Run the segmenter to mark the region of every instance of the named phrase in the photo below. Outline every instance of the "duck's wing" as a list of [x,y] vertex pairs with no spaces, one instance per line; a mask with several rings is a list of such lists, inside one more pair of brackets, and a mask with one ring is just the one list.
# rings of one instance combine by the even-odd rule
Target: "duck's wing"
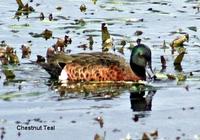
[[101,65],[105,66],[116,65],[120,67],[122,67],[127,64],[124,58],[118,55],[113,54],[111,53],[95,52],[93,53],[82,53],[71,55],[72,59],[71,60],[72,63],[74,63],[82,65],[90,64],[91,65]]
[[48,63],[53,64],[66,63],[64,64],[71,63],[75,58],[70,55],[66,55],[65,53],[57,53],[59,54],[55,54],[49,58],[47,60]]
[[81,53],[69,55],[67,55],[63,53],[59,54],[55,54],[53,57],[49,58],[48,63],[40,63],[39,65],[43,68],[50,74],[52,78],[58,78],[64,66],[68,64],[78,64],[82,66],[89,65],[101,65],[107,67],[114,65],[118,67],[124,68],[128,66],[128,65],[123,57],[110,53],[95,52],[93,53]]

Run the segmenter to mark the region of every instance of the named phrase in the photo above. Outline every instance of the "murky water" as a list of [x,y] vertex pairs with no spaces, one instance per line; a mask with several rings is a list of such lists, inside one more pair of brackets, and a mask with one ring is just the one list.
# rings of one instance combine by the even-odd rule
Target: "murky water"
[[[22,15],[18,21],[14,16],[17,9],[17,5],[15,1],[8,0],[6,1],[0,1],[0,40],[4,40],[11,46],[15,48],[19,57],[21,57],[21,45],[26,43],[31,40],[32,45],[31,48],[32,52],[29,59],[20,59],[20,66],[9,66],[14,72],[16,76],[14,80],[10,81],[6,79],[2,71],[0,73],[0,126],[5,128],[5,132],[2,139],[9,140],[18,138],[22,140],[33,139],[49,139],[70,140],[74,139],[93,140],[96,133],[105,137],[105,140],[116,140],[124,138],[129,134],[133,140],[141,139],[144,132],[158,131],[158,139],[200,139],[200,105],[199,101],[200,95],[200,72],[194,72],[193,76],[189,76],[189,72],[200,69],[200,61],[199,17],[200,15],[194,7],[199,5],[197,0],[167,0],[163,1],[137,0],[107,0],[97,1],[95,5],[92,0],[79,1],[81,0],[48,0],[48,2],[43,0],[34,1],[28,3],[37,11],[28,15],[28,18]],[[180,35],[177,31],[187,32],[190,37],[189,42],[185,42],[187,52],[182,63],[182,70],[188,77],[185,81],[179,82],[175,81],[157,81],[148,84],[155,88],[143,97],[122,89],[112,90],[102,96],[91,96],[75,93],[68,93],[63,97],[56,91],[52,87],[48,74],[40,67],[29,62],[36,60],[36,54],[45,55],[46,49],[57,41],[52,38],[48,40],[41,38],[34,38],[29,33],[40,33],[46,29],[53,31],[53,37],[62,37],[67,33],[72,39],[72,43],[65,49],[71,49],[71,53],[84,52],[82,48],[76,47],[83,44],[88,44],[87,38],[92,34],[94,41],[93,50],[86,49],[85,52],[96,51],[101,51],[101,32],[100,30],[102,21],[108,23],[108,28],[114,39],[114,43],[116,47],[120,47],[119,43],[122,39],[128,42],[134,41],[139,38],[152,49],[153,57],[153,66],[157,72],[161,70],[160,56],[164,55],[167,61],[166,73],[179,74],[173,64],[175,56],[171,54],[171,48],[162,49],[164,39],[168,45],[174,38]],[[22,130],[17,130],[17,125],[28,126],[55,126],[55,130]],[[100,127],[99,122],[94,119],[98,117],[102,117],[104,122],[103,127]],[[79,6],[84,3],[87,7],[86,12],[80,12]],[[129,61],[130,51],[126,49],[124,57]],[[42,21],[38,18],[42,11],[46,18]],[[49,22],[48,18],[51,12],[55,20]],[[135,32],[139,30],[144,33],[140,36],[136,36]],[[197,31],[190,30],[188,27],[197,27]],[[61,5],[61,10],[55,9]],[[129,43],[127,43],[126,48],[129,48]],[[4,66],[0,66],[2,70]]]

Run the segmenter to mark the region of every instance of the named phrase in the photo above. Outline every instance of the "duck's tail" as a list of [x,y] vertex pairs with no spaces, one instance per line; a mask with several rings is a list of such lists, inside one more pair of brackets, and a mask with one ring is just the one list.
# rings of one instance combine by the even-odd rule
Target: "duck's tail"
[[41,67],[47,71],[51,77],[51,78],[56,79],[58,79],[59,76],[62,70],[62,69],[59,65],[46,63],[38,63]]
[[48,58],[47,57],[47,62],[48,63],[44,62],[37,63],[50,74],[51,78],[56,79],[58,79],[60,75],[62,70],[66,64],[70,63],[75,59],[72,56],[64,54],[65,53],[61,53],[57,54],[54,54],[52,57]]

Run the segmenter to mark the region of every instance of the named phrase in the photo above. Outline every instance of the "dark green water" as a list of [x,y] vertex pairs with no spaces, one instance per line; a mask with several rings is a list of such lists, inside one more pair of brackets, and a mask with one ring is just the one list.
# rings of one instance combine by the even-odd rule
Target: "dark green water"
[[[46,29],[53,30],[53,37],[62,37],[67,33],[72,39],[72,43],[67,47],[74,53],[85,51],[76,47],[82,44],[88,44],[88,36],[92,35],[95,42],[92,51],[101,51],[101,23],[104,22],[108,23],[108,28],[114,40],[115,47],[120,47],[119,43],[121,40],[134,41],[138,38],[142,39],[144,44],[148,45],[152,51],[153,68],[158,72],[161,70],[160,56],[164,55],[167,61],[166,73],[176,74],[180,73],[174,68],[173,61],[176,56],[171,54],[171,48],[161,49],[164,39],[168,45],[175,38],[181,34],[177,33],[172,33],[180,30],[189,34],[190,38],[185,47],[187,51],[182,63],[182,71],[186,73],[191,71],[200,69],[200,33],[199,35],[200,15],[193,6],[198,6],[198,2],[194,0],[168,0],[164,1],[146,0],[97,0],[96,5],[90,0],[80,1],[82,0],[48,0],[48,2],[44,0],[29,2],[36,11],[27,16],[21,16],[19,21],[14,17],[17,9],[17,5],[15,1],[8,0],[6,1],[0,1],[0,41],[5,40],[7,44],[15,48],[20,59],[20,66],[9,66],[14,72],[16,76],[14,81],[7,81],[2,71],[0,73],[0,127],[4,127],[6,132],[3,139],[7,140],[22,139],[20,140],[34,139],[49,139],[70,140],[74,139],[89,140],[93,140],[96,133],[102,136],[106,133],[105,140],[119,140],[126,137],[128,133],[133,140],[141,139],[143,132],[151,132],[158,129],[158,139],[163,140],[180,138],[186,140],[200,139],[200,124],[199,120],[200,116],[200,73],[197,72],[183,82],[171,81],[156,81],[158,82],[148,83],[158,90],[154,93],[147,94],[146,98],[130,97],[128,90],[118,90],[118,96],[104,100],[94,97],[90,97],[86,98],[82,95],[78,94],[68,93],[65,97],[61,98],[58,92],[52,89],[49,85],[49,75],[40,67],[33,64],[29,64],[30,60],[35,61],[38,54],[45,56],[47,48],[55,43],[56,39],[33,38],[29,33],[40,33]],[[55,130],[17,130],[17,125],[30,126],[40,126],[42,125],[55,126]],[[21,45],[26,43],[31,40],[32,42],[31,48],[32,52],[29,59],[21,59]],[[93,119],[100,116],[104,119],[104,124],[101,129],[99,123]],[[124,57],[129,60],[130,52],[127,48],[129,47],[129,43],[126,44]],[[86,13],[82,13],[79,8],[84,3],[87,7]],[[144,32],[140,37],[133,34],[138,30]],[[38,18],[42,11],[46,18],[42,21]],[[47,17],[51,12],[55,20],[49,21]],[[140,117],[137,123],[132,119],[135,115]],[[197,31],[190,30],[188,27],[197,26]],[[55,8],[59,6],[63,7],[60,11]],[[84,19],[84,23],[76,22]],[[87,53],[92,50],[86,49]],[[18,136],[19,131],[21,135]]]

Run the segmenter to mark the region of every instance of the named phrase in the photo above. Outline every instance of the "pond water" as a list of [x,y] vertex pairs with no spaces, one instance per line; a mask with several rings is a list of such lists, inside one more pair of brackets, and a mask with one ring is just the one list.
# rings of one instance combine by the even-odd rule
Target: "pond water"
[[[18,6],[16,1],[8,0],[6,1],[0,1],[0,41],[5,40],[7,44],[15,48],[20,59],[20,65],[15,66],[9,65],[8,67],[13,70],[16,76],[14,80],[6,80],[5,76],[2,71],[3,67],[1,64],[0,81],[0,134],[4,140],[21,139],[21,140],[42,139],[49,139],[70,140],[74,139],[87,140],[93,140],[96,134],[100,135],[106,140],[117,140],[124,139],[130,135],[133,140],[141,139],[145,131],[149,136],[151,132],[158,131],[158,139],[182,139],[187,140],[200,139],[200,105],[199,101],[200,97],[200,72],[193,72],[193,76],[189,76],[189,72],[200,69],[200,29],[200,13],[195,7],[199,6],[198,1],[194,0],[100,0],[102,1],[87,0],[83,1],[79,0],[47,0],[34,0],[28,3],[36,10],[27,16],[20,16],[19,22],[15,16]],[[182,71],[187,77],[186,81],[168,80],[147,83],[155,88],[147,93],[143,97],[134,93],[130,93],[128,89],[115,89],[103,93],[103,96],[88,96],[81,94],[68,92],[63,96],[52,86],[52,82],[49,75],[41,67],[30,62],[36,60],[36,55],[46,55],[46,50],[56,42],[56,37],[64,37],[67,33],[72,39],[72,43],[65,49],[70,49],[71,53],[101,51],[101,23],[108,23],[108,29],[114,39],[114,43],[116,47],[121,47],[119,44],[122,39],[127,41],[123,55],[117,52],[113,52],[126,58],[128,63],[131,51],[127,49],[132,41],[141,38],[143,43],[149,46],[152,51],[152,60],[153,67],[158,73],[161,69],[160,56],[163,55],[167,61],[167,66],[165,73],[177,74],[181,71],[174,68],[173,62],[175,57],[171,52],[171,48],[162,49],[164,39],[168,47],[175,38],[185,32],[189,34],[189,42],[185,42],[186,53],[182,63]],[[32,52],[30,58],[21,59],[21,45],[26,43],[31,40],[31,48]],[[46,40],[42,38],[34,38],[29,33],[41,33],[46,29],[53,31],[53,38]],[[93,36],[94,41],[93,50],[78,48],[81,44],[88,44],[88,36]],[[18,126],[42,126],[43,130],[18,130]],[[87,8],[86,12],[81,12],[79,8],[81,4],[85,4]],[[41,21],[39,18],[41,12],[45,14],[45,19]],[[53,21],[48,21],[48,15],[53,13]],[[52,130],[45,130],[44,125],[52,126]],[[135,35],[136,30],[144,33],[139,36]],[[196,31],[193,30],[189,27],[196,27]],[[59,11],[57,7],[63,8]],[[6,132],[4,135],[2,127]],[[106,98],[107,93],[110,98]],[[101,122],[103,118],[103,127]],[[29,1],[22,1],[25,3]]]

